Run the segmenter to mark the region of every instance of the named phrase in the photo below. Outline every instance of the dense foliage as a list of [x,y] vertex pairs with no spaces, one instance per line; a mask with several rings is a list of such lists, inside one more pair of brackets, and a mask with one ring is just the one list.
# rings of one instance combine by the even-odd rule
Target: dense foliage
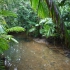
[[[37,16],[36,12],[35,14],[34,12],[31,8],[30,3],[28,0],[18,0],[20,1],[15,0],[17,1],[13,0],[11,4],[7,2],[8,3],[8,7],[9,10],[13,10],[17,15],[17,17],[13,17],[9,16],[5,18],[7,23],[8,23],[9,27],[17,26],[21,26],[25,28],[26,32],[28,35],[32,33],[34,33],[32,34],[36,36],[40,33],[39,32],[38,30],[39,30],[37,26],[35,25],[39,23],[39,19],[41,19]],[[11,5],[11,8],[9,8],[10,7]],[[12,3],[13,3],[13,4],[12,5]]]
[[11,11],[10,11],[5,8],[6,7],[5,3],[6,5],[6,1],[4,0],[2,1],[0,1],[0,54],[1,54],[6,50],[9,48],[9,43],[10,41],[14,41],[14,42],[18,43],[17,40],[14,39],[12,35],[8,35],[7,31],[8,27],[8,26],[6,22],[5,18],[9,16],[14,17],[16,17],[16,14]]
[[28,34],[26,35],[31,35],[35,37],[38,37],[43,36],[47,38],[51,36],[58,36],[62,39],[64,39],[66,45],[67,43],[67,46],[70,46],[70,1],[68,0],[51,0],[49,3],[49,0],[29,0],[31,1],[27,0],[0,0],[0,53],[4,52],[3,51],[8,49],[8,44],[10,40],[12,40],[16,42],[17,42],[13,37],[13,36],[7,34],[10,32],[22,32],[24,31]]
[[[34,9],[35,11],[38,11],[39,10],[39,12],[37,12],[39,15],[40,13],[44,13],[46,16],[45,16],[42,14],[42,16],[41,16],[42,18],[47,18],[48,16],[46,14],[49,11],[49,15],[52,18],[54,24],[55,24],[54,29],[56,29],[54,30],[54,33],[57,33],[55,35],[59,36],[61,39],[64,39],[66,45],[67,44],[67,46],[70,46],[70,34],[69,34],[69,29],[68,28],[69,26],[68,24],[70,23],[68,21],[69,20],[69,16],[68,16],[69,15],[69,5],[70,5],[70,1],[69,0],[60,0],[60,1],[59,0],[50,0],[50,1],[49,0],[37,0],[36,2],[35,0],[30,0],[31,1],[32,8]],[[48,11],[47,12],[44,12],[45,10],[47,10],[48,7]],[[46,27],[46,29],[50,28],[50,27]],[[44,7],[43,5],[45,5]],[[41,9],[39,7],[41,7]],[[51,27],[53,27],[52,25]],[[41,10],[44,10],[44,11]],[[48,5],[46,6],[46,5]],[[68,25],[68,27],[67,26]],[[42,4],[41,4],[42,3]],[[44,17],[43,16],[44,16]],[[47,25],[46,25],[47,26]],[[45,29],[44,29],[45,30]],[[47,33],[48,34],[48,33]]]

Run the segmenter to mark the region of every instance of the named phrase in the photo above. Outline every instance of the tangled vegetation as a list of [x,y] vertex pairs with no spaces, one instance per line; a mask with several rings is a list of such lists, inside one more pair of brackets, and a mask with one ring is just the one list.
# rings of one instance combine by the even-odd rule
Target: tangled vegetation
[[[45,0],[44,1],[42,0],[42,1],[38,0],[37,1],[34,0],[31,0],[31,4],[33,9],[36,11],[40,11],[38,13],[39,16],[43,18],[45,18],[48,17],[46,14],[47,8],[48,8],[48,11],[49,11],[49,17],[51,17],[53,21],[54,24],[56,25],[54,26],[54,30],[53,29],[54,33],[56,33],[55,35],[59,36],[61,39],[64,39],[65,43],[68,48],[70,46],[70,34],[69,33],[70,30],[69,30],[69,25],[68,24],[69,24],[68,20],[69,20],[69,12],[70,12],[69,7],[70,6],[70,3],[69,0],[61,0],[59,1],[59,0],[55,1],[55,0],[51,0],[49,1],[49,0]],[[39,14],[41,13],[45,13],[40,16]],[[48,26],[46,29],[49,28]],[[52,25],[51,27],[53,27]],[[68,25],[68,28],[67,25]],[[36,3],[35,3],[36,2]],[[45,5],[45,6],[44,6]],[[44,14],[45,14],[45,15]],[[46,15],[46,16],[45,16]],[[50,32],[49,33],[50,33]],[[48,34],[48,33],[47,34]]]
[[51,0],[49,3],[49,0],[29,0],[31,1],[27,0],[5,0],[7,1],[3,0],[0,0],[0,51],[2,54],[3,50],[7,50],[8,48],[8,46],[9,40],[13,40],[13,41],[17,42],[13,37],[13,36],[7,34],[10,32],[21,32],[25,31],[27,35],[30,35],[34,37],[45,37],[47,38],[51,36],[56,37],[60,37],[58,38],[64,39],[64,44],[65,42],[66,46],[70,47],[70,7],[69,9],[70,5],[70,1],[68,0],[59,0],[61,1],[57,0],[58,1],[54,0]]

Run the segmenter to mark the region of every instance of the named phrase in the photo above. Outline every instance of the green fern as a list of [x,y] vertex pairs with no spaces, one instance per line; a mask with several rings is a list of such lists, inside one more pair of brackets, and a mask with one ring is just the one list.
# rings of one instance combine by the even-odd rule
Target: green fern
[[14,27],[7,29],[7,32],[22,32],[26,30],[22,27],[17,26],[15,27]]

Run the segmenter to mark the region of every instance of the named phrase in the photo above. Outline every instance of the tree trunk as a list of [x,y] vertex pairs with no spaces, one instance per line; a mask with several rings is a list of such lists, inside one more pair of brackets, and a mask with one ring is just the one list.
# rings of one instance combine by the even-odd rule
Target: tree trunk
[[58,7],[53,0],[45,0],[47,5],[50,12],[50,16],[51,16],[53,20],[56,25],[57,30],[56,28],[57,33],[59,33],[61,37],[62,36],[64,39],[65,37],[65,44],[68,44],[70,47],[70,42],[69,38],[70,38],[68,33],[67,30],[67,29],[62,18],[60,14],[60,12],[58,8]]

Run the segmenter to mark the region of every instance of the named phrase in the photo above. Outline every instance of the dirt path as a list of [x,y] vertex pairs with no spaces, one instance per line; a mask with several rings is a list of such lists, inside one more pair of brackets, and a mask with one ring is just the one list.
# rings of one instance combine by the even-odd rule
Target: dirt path
[[[32,41],[27,42],[23,40],[20,40],[18,45],[14,45],[13,48],[12,46],[10,50],[9,48],[9,50],[7,53],[7,58],[9,58],[10,70],[70,70],[70,59],[61,54],[60,52],[56,51],[53,50],[48,48],[46,44],[44,44],[38,43],[32,40]],[[14,52],[13,50],[14,48]],[[10,51],[10,54],[9,52]]]

